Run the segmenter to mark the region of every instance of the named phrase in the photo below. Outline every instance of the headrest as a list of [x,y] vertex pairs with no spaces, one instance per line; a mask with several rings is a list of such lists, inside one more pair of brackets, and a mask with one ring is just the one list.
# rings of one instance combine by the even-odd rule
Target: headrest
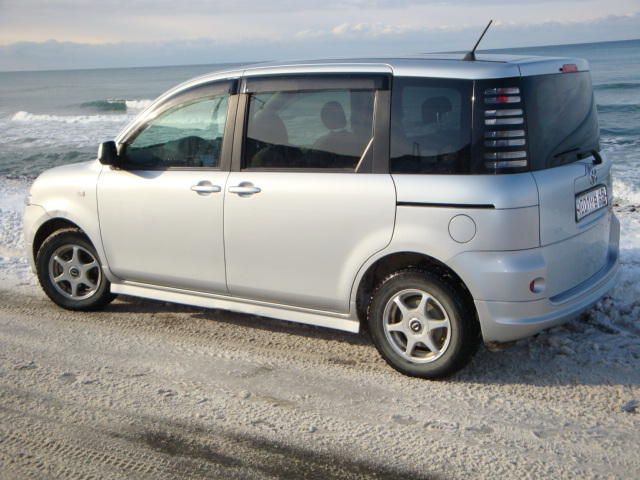
[[449,99],[443,96],[429,98],[422,103],[422,118],[424,123],[432,123],[436,121],[439,115],[452,111],[452,105]]
[[345,128],[347,124],[344,110],[341,104],[336,101],[330,101],[324,105],[321,111],[321,118],[326,128],[330,130],[340,130]]
[[265,110],[257,114],[254,121],[249,123],[250,130],[247,136],[263,142],[278,145],[288,145],[288,133],[285,125],[281,118],[274,112],[269,110]]

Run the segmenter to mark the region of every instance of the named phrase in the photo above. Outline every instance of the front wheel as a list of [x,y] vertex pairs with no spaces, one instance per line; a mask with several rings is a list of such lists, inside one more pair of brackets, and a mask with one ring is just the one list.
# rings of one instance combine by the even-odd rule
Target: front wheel
[[368,323],[372,338],[379,352],[390,366],[406,375],[424,378],[437,378],[449,375],[463,367],[470,359],[478,343],[478,330],[475,315],[457,289],[444,279],[428,272],[415,269],[407,269],[393,274],[384,279],[375,290],[368,312]]
[[71,310],[98,310],[110,302],[116,297],[110,291],[110,284],[104,275],[95,249],[85,236],[76,229],[66,229],[55,232],[44,241],[37,254],[36,263],[38,279],[44,291],[51,300],[61,307]]

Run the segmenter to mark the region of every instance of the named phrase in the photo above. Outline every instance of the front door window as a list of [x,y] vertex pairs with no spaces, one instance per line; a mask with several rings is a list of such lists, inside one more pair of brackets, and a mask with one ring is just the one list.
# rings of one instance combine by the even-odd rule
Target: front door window
[[224,94],[211,98],[205,98],[178,105],[168,110],[150,122],[126,147],[123,166],[128,169],[164,169],[174,167],[204,167],[215,168],[219,166],[222,143],[227,115],[228,95]]

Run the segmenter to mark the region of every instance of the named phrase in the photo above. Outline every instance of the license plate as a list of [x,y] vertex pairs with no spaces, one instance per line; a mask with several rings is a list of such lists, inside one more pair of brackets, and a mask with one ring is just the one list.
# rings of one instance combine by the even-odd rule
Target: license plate
[[608,204],[608,195],[606,186],[599,186],[576,196],[576,221],[579,221],[583,218],[607,206]]

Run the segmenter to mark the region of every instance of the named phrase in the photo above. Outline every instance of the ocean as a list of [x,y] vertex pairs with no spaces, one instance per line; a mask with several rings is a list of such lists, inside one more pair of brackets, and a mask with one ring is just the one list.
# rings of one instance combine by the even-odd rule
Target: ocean
[[[0,72],[0,185],[5,178],[33,178],[45,169],[58,165],[93,159],[99,142],[114,138],[119,131],[158,95],[180,82],[218,68],[222,65],[191,66],[31,72]],[[601,142],[604,150],[615,159],[614,171],[618,179],[616,193],[629,201],[640,202],[640,40],[629,41],[559,46],[538,47],[498,51],[509,53],[522,53],[547,56],[575,56],[585,58],[590,62],[601,128]]]

